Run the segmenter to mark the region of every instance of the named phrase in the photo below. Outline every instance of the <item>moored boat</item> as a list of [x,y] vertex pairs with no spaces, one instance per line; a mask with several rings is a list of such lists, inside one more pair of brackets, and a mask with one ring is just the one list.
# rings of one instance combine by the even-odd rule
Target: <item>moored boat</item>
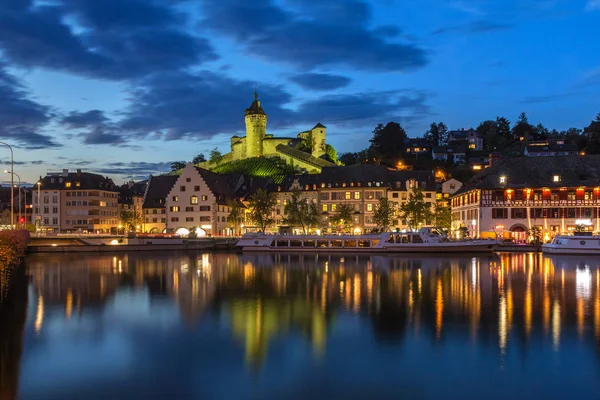
[[556,235],[551,243],[545,244],[542,247],[543,253],[552,254],[559,254],[568,255],[575,254],[596,255],[600,255],[600,236],[595,236],[590,233],[579,233],[574,235]]
[[416,232],[387,232],[379,234],[355,235],[292,235],[252,233],[243,235],[236,246],[244,251],[278,251],[311,252],[323,251],[328,252],[374,253],[379,252],[387,253],[402,252],[425,253],[487,252],[492,252],[498,241],[490,240],[470,240],[456,241],[450,240],[442,230],[430,227],[425,227]]

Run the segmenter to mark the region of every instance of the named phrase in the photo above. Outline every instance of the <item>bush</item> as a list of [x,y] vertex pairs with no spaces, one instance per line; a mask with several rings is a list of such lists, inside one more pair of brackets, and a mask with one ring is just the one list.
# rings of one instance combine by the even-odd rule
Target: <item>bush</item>
[[0,267],[6,268],[15,264],[24,256],[31,236],[27,230],[5,230],[0,232]]

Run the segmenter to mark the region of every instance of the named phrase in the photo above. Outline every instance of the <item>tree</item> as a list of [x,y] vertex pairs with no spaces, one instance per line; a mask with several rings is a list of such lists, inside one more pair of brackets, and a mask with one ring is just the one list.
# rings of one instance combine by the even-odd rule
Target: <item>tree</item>
[[451,229],[452,215],[450,207],[439,203],[436,205],[434,215],[435,225],[442,228],[449,230]]
[[405,149],[405,141],[407,137],[405,130],[403,129],[401,125],[395,122],[390,122],[384,126],[380,123],[373,131],[373,136],[370,140],[370,148],[378,153],[383,159],[393,159],[404,153]]
[[301,199],[299,191],[294,191],[291,198],[284,207],[284,217],[283,222],[288,225],[293,226],[300,226],[306,235],[308,228],[317,226],[319,222],[319,212],[316,203],[307,201],[306,199]]
[[339,161],[345,165],[347,166],[359,164],[358,153],[347,152],[349,153],[344,153],[339,157]]
[[177,171],[186,167],[186,162],[184,161],[176,161],[171,163],[171,171]]
[[430,126],[429,130],[425,133],[424,137],[428,142],[431,147],[437,146],[443,146],[447,143],[448,137],[448,129],[446,125],[442,122],[437,123],[433,122]]
[[384,231],[387,231],[392,224],[396,211],[396,203],[391,201],[384,197],[379,199],[374,212],[373,217],[373,222]]
[[141,225],[143,221],[142,214],[135,209],[131,210],[126,209],[124,204],[122,204],[119,209],[119,221],[125,231],[135,231],[139,225]]
[[534,139],[537,140],[544,140],[548,139],[550,135],[550,131],[541,123],[538,123],[535,128]]
[[502,135],[498,134],[498,120],[487,120],[480,123],[476,130],[483,138],[484,142],[484,147],[486,151],[490,153],[496,150],[502,150],[506,147],[507,141],[506,137]]
[[326,144],[326,156],[327,160],[333,163],[338,164],[339,164],[339,162],[337,152],[335,148],[331,145],[330,144]]
[[192,163],[196,165],[202,163],[206,161],[204,154],[200,153],[193,158]]
[[343,227],[346,231],[351,226],[353,219],[354,209],[352,205],[348,204],[338,204],[335,214],[331,218],[331,222],[338,226]]
[[220,162],[222,158],[222,154],[218,149],[216,146],[215,148],[211,150],[209,154],[209,158],[210,162],[218,163]]
[[463,226],[462,225],[459,229],[458,227],[459,237],[462,239],[467,239],[469,236],[469,230],[467,227]]
[[276,199],[274,194],[270,193],[263,189],[258,189],[256,193],[251,198],[249,203],[250,209],[250,218],[256,225],[259,230],[263,233],[270,226],[274,224],[275,220],[273,217],[273,213],[276,205]]
[[228,201],[227,205],[230,209],[229,215],[227,221],[229,226],[234,229],[234,234],[237,235],[239,234],[239,227],[244,221],[244,217],[243,210],[238,200],[233,199]]
[[539,226],[533,226],[528,230],[528,234],[532,239],[532,244],[537,245],[538,245],[538,247],[541,242],[543,237],[542,230]]
[[432,218],[431,203],[424,201],[424,190],[421,188],[415,188],[409,195],[408,202],[402,205],[400,209],[402,216],[402,218],[406,220],[408,225],[412,229],[417,228],[421,225],[425,224]]
[[534,140],[536,139],[536,131],[535,127],[528,123],[528,119],[526,113],[523,112],[519,115],[517,123],[514,126],[512,130],[512,135],[515,140],[523,140],[523,141],[531,139]]
[[507,142],[511,139],[511,133],[510,122],[507,118],[503,117],[497,117],[496,120],[496,130],[497,134],[504,138]]

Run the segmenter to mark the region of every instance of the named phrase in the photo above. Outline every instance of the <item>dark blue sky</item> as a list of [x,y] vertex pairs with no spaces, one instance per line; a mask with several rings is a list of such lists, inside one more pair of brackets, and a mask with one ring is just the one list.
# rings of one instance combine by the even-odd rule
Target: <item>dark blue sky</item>
[[[171,160],[187,160],[216,146],[227,152],[230,136],[243,130],[243,115],[256,87],[269,116],[268,133],[286,135],[310,128],[319,121],[328,126],[328,141],[344,153],[366,147],[374,125],[394,120],[404,125],[410,137],[422,135],[431,121],[443,121],[452,129],[476,127],[481,120],[504,116],[514,121],[521,111],[527,112],[531,123],[541,122],[551,130],[586,126],[600,110],[600,42],[597,30],[600,17],[600,0],[377,0],[190,0],[0,0],[0,139],[15,145],[16,170],[25,180],[33,181],[47,170],[78,167],[111,175],[118,184],[128,177],[140,177],[166,170]],[[4,153],[0,158],[5,165],[9,158]]]

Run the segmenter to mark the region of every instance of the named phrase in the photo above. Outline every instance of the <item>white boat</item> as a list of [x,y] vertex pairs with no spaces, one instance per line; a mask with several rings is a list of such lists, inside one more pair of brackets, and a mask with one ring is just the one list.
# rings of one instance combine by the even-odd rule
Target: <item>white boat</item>
[[494,240],[472,240],[456,241],[450,240],[441,229],[429,227],[425,227],[416,232],[387,232],[379,234],[359,235],[294,235],[251,233],[244,234],[235,246],[245,251],[271,251],[316,252],[320,251],[327,252],[374,253],[378,252],[389,253],[402,252],[425,253],[487,252],[493,252],[498,242]]
[[600,236],[595,236],[590,233],[586,234],[579,233],[574,235],[556,235],[551,243],[542,245],[542,253],[553,254],[574,255],[572,254],[600,255]]

